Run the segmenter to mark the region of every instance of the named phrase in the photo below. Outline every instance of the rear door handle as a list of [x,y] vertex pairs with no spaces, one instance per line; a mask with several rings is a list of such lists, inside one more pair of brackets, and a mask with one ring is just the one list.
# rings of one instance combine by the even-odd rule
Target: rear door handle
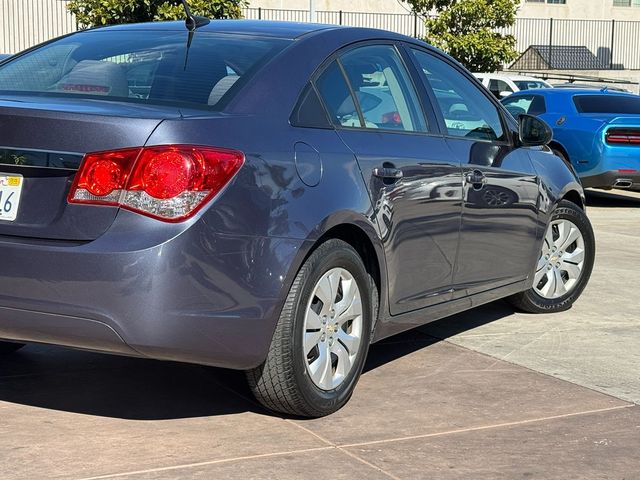
[[472,170],[474,171],[467,172],[465,178],[467,184],[471,184],[476,188],[481,188],[487,183],[487,179],[483,172],[476,170]]
[[373,169],[373,175],[380,178],[387,179],[398,180],[403,177],[403,173],[401,169],[390,167],[378,167]]

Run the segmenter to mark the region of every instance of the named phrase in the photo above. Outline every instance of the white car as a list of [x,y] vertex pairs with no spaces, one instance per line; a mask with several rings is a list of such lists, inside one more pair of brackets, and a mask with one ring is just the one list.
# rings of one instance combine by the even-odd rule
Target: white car
[[500,74],[476,73],[473,75],[480,80],[484,86],[490,90],[496,97],[500,99],[508,96],[515,92],[523,90],[543,88],[554,88],[550,84],[539,78],[525,76]]

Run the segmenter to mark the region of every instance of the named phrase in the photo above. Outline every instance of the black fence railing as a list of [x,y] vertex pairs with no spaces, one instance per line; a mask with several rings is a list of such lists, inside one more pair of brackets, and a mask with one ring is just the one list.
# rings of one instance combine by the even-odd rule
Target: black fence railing
[[[523,70],[589,70],[640,69],[640,21],[539,19],[535,18],[518,18],[513,26],[500,32],[511,34],[516,38],[518,52],[523,55],[515,62],[514,67]],[[338,11],[317,11],[316,22],[323,23],[384,29],[410,36],[424,37],[426,33],[424,19],[414,14],[393,14]],[[246,8],[243,13],[246,18],[253,19],[310,22],[310,15],[308,10],[288,10],[253,8]]]

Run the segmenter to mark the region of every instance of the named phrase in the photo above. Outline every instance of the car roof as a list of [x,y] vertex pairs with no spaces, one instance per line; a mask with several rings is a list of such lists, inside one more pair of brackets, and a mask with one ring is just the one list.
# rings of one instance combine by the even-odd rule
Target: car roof
[[542,81],[546,83],[544,79],[539,78],[530,76],[516,75],[512,75],[500,73],[473,73],[477,77],[485,77],[499,79],[519,80],[536,81]]
[[[199,27],[197,31],[213,33],[250,35],[291,39],[295,39],[311,33],[338,29],[345,30],[350,29],[364,30],[353,27],[346,27],[335,25],[278,21],[254,20],[246,20],[213,20],[206,25]],[[138,31],[142,30],[149,31],[155,30],[168,31],[186,31],[185,21],[170,21],[166,22],[152,22],[99,27],[90,31],[125,30]],[[392,36],[396,35],[387,31]]]
[[584,95],[600,95],[634,97],[638,95],[628,92],[614,91],[597,88],[588,89],[586,88],[559,88],[557,89],[533,89],[517,92],[513,94],[519,96],[533,93],[550,97],[556,96],[559,97],[564,97]]

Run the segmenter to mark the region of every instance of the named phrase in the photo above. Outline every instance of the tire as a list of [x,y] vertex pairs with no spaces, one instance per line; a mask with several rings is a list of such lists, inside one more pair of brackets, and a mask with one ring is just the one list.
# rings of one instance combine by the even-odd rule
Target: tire
[[[281,313],[266,360],[261,366],[247,372],[248,383],[257,400],[267,408],[273,411],[303,417],[322,417],[338,411],[350,398],[362,371],[370,342],[374,316],[377,311],[377,290],[358,253],[348,243],[335,239],[330,239],[318,247],[303,264],[292,285]],[[342,316],[338,313],[350,299],[339,296],[345,292],[360,296],[361,314],[334,330],[335,325],[357,310],[357,301],[353,301]],[[320,281],[334,277],[340,275],[334,295],[320,295]],[[359,335],[359,344],[350,351],[343,342],[343,338],[354,339]],[[320,296],[344,300],[344,304],[321,301]],[[325,365],[329,367],[322,370],[330,373],[324,376],[320,375],[321,367],[312,372],[312,366]],[[330,304],[336,307],[329,319],[323,314]],[[305,353],[305,343],[316,346]],[[313,327],[324,318],[326,323],[321,324],[319,329]],[[345,351],[352,360],[343,361]],[[331,353],[328,349],[334,349],[342,355]],[[344,365],[350,365],[350,369],[344,373]],[[326,382],[323,389],[317,382]],[[308,313],[313,309],[315,314]]]
[[0,342],[0,356],[10,354],[20,349],[26,345],[24,344],[17,343],[11,342]]
[[[510,297],[506,299],[519,310],[529,313],[552,313],[568,310],[580,296],[587,284],[592,272],[595,256],[595,237],[591,224],[584,211],[578,206],[570,201],[562,200],[552,215],[546,231],[541,254],[534,275],[534,285],[530,289]],[[575,249],[571,253],[566,248],[565,254],[576,256],[580,248],[583,252],[583,260],[580,272],[573,280],[570,288],[566,288],[566,292],[550,299],[553,295],[544,296],[541,292],[546,285],[546,279],[536,283],[539,276],[544,277],[552,276],[556,271],[564,278],[569,278],[563,286],[567,286],[571,280],[567,271],[561,270],[566,267],[564,257],[557,258],[557,253],[551,253],[551,258],[545,261],[545,245],[549,243],[550,227],[555,223],[563,223],[567,226],[567,221],[578,229],[582,239],[582,247],[579,247],[578,240],[568,246]],[[578,264],[566,262],[567,266],[573,271]],[[560,267],[556,269],[551,264],[557,262]],[[552,237],[557,232],[551,232]],[[542,288],[535,288],[543,284]],[[555,281],[560,282],[557,276]]]

